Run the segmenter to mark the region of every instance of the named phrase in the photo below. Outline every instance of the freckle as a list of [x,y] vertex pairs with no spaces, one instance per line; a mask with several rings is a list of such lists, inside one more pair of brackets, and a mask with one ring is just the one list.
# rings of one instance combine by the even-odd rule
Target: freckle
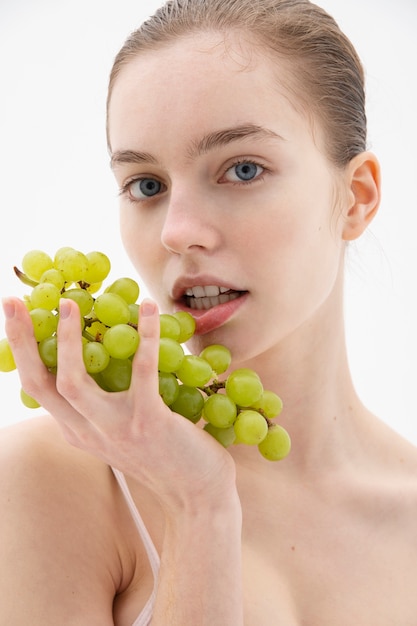
[[337,416],[334,416],[333,419],[335,422],[337,420]]
[[294,551],[295,551],[295,546],[291,546],[291,550]]

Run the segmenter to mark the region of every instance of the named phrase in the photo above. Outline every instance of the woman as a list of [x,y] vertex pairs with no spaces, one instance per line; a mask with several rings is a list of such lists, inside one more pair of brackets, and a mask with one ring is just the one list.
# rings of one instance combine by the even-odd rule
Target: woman
[[[8,335],[25,389],[53,415],[17,425],[4,433],[2,538],[2,624],[67,624],[273,626],[377,624],[381,626],[416,625],[415,580],[417,569],[415,449],[364,408],[352,384],[346,356],[343,320],[343,275],[345,247],[364,232],[377,211],[381,197],[378,159],[366,149],[363,72],[355,51],[328,15],[306,0],[171,1],[130,37],[115,61],[109,87],[107,132],[113,170],[120,189],[121,233],[127,251],[162,311],[187,310],[196,318],[197,331],[189,346],[192,353],[213,342],[229,346],[234,366],[255,368],[268,388],[281,394],[286,408],[279,420],[292,435],[292,454],[280,464],[268,463],[251,447],[236,446],[226,451],[197,426],[170,411],[162,402],[157,387],[158,309],[150,299],[142,304],[140,320],[141,343],[134,362],[133,384],[127,392],[107,395],[83,371],[77,307],[69,300],[61,302],[58,378],[54,379],[41,364],[26,309],[16,298],[5,301]],[[230,297],[220,304],[220,288]]]

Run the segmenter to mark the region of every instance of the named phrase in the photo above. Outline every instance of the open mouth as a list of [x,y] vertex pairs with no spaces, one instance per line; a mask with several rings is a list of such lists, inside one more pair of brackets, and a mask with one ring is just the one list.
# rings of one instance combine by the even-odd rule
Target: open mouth
[[187,307],[196,310],[208,310],[218,305],[227,303],[240,297],[248,292],[245,291],[239,291],[224,287],[212,285],[208,286],[195,286],[191,288],[188,288],[183,296],[183,300]]

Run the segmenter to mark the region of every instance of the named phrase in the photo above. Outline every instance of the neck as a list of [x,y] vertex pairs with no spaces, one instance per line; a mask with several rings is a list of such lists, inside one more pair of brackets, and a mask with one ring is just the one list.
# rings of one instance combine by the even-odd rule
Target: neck
[[[276,421],[287,429],[292,439],[292,449],[289,457],[282,462],[288,468],[311,472],[326,470],[348,462],[362,449],[358,426],[361,419],[367,412],[356,394],[349,370],[345,339],[343,313],[343,299],[338,288],[308,322],[268,352],[242,365],[257,370],[266,388],[275,391],[283,399],[284,409]],[[236,445],[232,452],[238,462],[257,462],[258,451]]]

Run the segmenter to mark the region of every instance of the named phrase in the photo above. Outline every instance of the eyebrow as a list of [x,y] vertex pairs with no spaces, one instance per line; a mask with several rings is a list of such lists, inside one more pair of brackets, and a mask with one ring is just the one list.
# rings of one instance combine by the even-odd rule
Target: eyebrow
[[245,124],[226,129],[215,131],[208,134],[197,142],[193,142],[188,155],[192,158],[207,153],[215,148],[224,146],[235,141],[240,141],[248,138],[265,139],[271,138],[274,139],[284,139],[279,135],[271,130],[255,124]]
[[132,150],[120,150],[111,154],[111,159],[110,164],[113,169],[117,164],[130,163],[134,163],[138,164],[143,163],[150,163],[157,164],[157,160],[150,154],[145,152],[141,152]]
[[[263,139],[274,139],[282,140],[285,138],[271,130],[255,124],[245,124],[229,128],[211,132],[198,141],[193,141],[188,152],[188,156],[193,159],[218,147],[224,146],[236,141],[241,141],[248,138]],[[157,164],[157,159],[149,153],[132,150],[120,150],[115,152],[111,156],[111,167],[124,163],[148,163]]]

